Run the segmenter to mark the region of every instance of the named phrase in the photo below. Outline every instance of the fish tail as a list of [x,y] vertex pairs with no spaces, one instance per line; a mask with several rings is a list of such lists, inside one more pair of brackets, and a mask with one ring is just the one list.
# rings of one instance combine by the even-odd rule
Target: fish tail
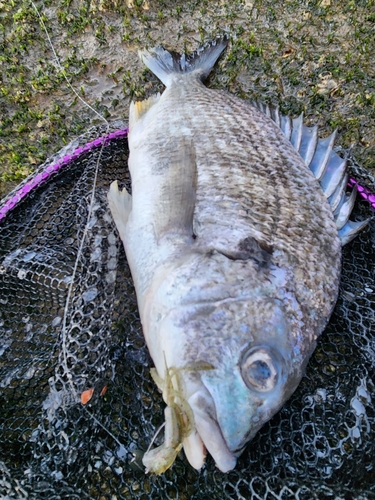
[[219,57],[228,44],[228,36],[226,35],[200,47],[191,54],[180,54],[167,50],[160,46],[152,49],[141,51],[139,53],[140,58],[149,69],[167,86],[171,83],[172,76],[178,74],[189,73],[198,70],[198,76],[203,80],[207,77]]

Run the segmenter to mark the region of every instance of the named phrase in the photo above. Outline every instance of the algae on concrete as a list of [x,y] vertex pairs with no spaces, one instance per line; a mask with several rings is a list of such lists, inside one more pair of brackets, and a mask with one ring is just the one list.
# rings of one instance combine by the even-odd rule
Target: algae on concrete
[[307,122],[319,124],[322,136],[338,128],[338,144],[346,148],[353,146],[353,153],[359,164],[375,172],[375,0],[352,0],[345,2],[338,0],[184,0],[36,0],[35,4],[46,26],[62,66],[58,68],[51,48],[30,0],[0,0],[0,196],[29,174],[41,162],[91,125],[99,123],[100,119],[82,103],[67,85],[66,76],[80,96],[108,120],[127,119],[130,99],[141,99],[164,88],[162,84],[139,62],[137,49],[161,44],[179,51],[193,50],[202,42],[224,32],[230,35],[231,43],[207,82],[209,86],[224,89],[246,99],[257,99],[279,105],[284,113],[297,114],[304,110]]

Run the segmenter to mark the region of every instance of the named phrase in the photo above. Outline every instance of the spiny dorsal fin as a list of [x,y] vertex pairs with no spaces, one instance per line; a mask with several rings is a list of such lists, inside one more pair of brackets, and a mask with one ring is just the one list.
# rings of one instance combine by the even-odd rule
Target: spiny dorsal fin
[[326,138],[318,139],[318,126],[308,127],[303,123],[303,114],[294,119],[280,114],[278,108],[266,105],[253,100],[252,104],[277,124],[313,173],[320,183],[322,189],[325,194],[332,209],[341,241],[343,246],[353,239],[368,223],[370,219],[359,222],[348,221],[357,195],[355,189],[350,196],[346,195],[348,176],[346,159],[341,158],[333,149],[336,131]]

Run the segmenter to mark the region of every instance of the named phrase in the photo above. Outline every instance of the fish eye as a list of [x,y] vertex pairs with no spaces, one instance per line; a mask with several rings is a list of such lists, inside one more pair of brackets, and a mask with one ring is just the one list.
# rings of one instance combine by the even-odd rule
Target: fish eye
[[241,364],[241,373],[245,383],[250,389],[254,389],[259,392],[269,392],[277,385],[278,379],[278,372],[276,363],[274,357],[268,349],[263,347],[259,347],[248,350],[244,357]]

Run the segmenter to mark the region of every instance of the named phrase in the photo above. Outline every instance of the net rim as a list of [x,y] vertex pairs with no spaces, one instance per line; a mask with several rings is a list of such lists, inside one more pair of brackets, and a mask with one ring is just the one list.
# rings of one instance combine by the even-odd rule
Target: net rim
[[66,154],[58,160],[51,163],[47,160],[47,165],[40,172],[40,168],[20,184],[8,195],[0,205],[0,222],[5,219],[9,212],[11,211],[32,192],[46,182],[54,175],[70,164],[84,154],[100,147],[105,147],[111,144],[114,140],[126,138],[128,134],[128,126],[104,135],[97,138],[85,144],[74,149],[72,153]]
[[[47,160],[43,165],[24,180],[0,202],[0,224],[12,210],[31,193],[47,181],[54,175],[66,167],[86,153],[100,147],[107,147],[114,141],[118,139],[123,139],[128,136],[129,130],[128,126],[122,127],[111,132],[98,137],[91,141],[77,147],[70,153],[65,154],[56,161],[54,156],[51,160]],[[348,181],[348,187],[352,188],[356,185],[359,196],[370,204],[372,210],[375,210],[375,193],[365,186],[361,185],[354,177],[350,177]],[[76,141],[72,141],[69,145],[60,152],[70,148]]]

